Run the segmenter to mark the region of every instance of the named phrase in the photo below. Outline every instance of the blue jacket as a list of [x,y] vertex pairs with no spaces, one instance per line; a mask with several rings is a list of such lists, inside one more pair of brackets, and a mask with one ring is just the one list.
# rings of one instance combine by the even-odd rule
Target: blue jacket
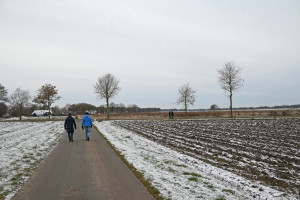
[[85,115],[82,120],[82,126],[87,127],[92,127],[92,120],[88,114],[85,114]]

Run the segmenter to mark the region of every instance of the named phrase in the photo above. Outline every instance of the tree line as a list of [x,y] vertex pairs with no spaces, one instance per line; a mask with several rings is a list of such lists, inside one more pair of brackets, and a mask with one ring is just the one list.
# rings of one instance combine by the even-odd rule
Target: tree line
[[122,103],[118,104],[112,102],[110,103],[109,104],[109,111],[108,111],[107,110],[107,105],[103,105],[97,106],[90,104],[84,103],[72,104],[68,104],[59,111],[59,110],[53,111],[56,113],[64,114],[68,112],[70,112],[74,114],[74,115],[83,113],[86,111],[88,111],[93,114],[97,114],[98,113],[107,115],[107,113],[125,113],[144,112],[158,112],[162,109],[158,108],[141,108],[138,106],[134,104],[130,104],[126,106]]
[[[56,115],[66,115],[70,112],[74,115],[83,114],[86,110],[93,114],[99,113],[103,114],[107,114],[107,105],[103,105],[97,106],[87,103],[67,104],[63,107],[55,106],[51,106],[55,101],[61,97],[57,95],[57,89],[53,86],[50,87],[50,84],[47,84],[41,87],[37,92],[38,95],[34,97],[32,103],[29,100],[33,98],[29,95],[29,91],[23,90],[17,88],[14,93],[8,96],[7,91],[4,86],[0,85],[1,98],[0,107],[0,117],[2,117],[7,113],[11,116],[15,117],[17,116],[21,119],[22,115],[28,116],[31,115],[34,110],[50,110]],[[159,112],[161,108],[141,108],[135,104],[130,104],[126,106],[122,103],[118,104],[111,102],[109,105],[109,113],[115,113],[148,112]],[[10,106],[6,106],[5,102],[10,102]]]
[[[94,87],[94,91],[98,98],[99,99],[105,99],[107,105],[96,106],[84,103],[74,104],[71,105],[67,104],[64,108],[54,107],[52,109],[59,113],[69,112],[78,113],[82,113],[88,110],[96,112],[105,113],[109,119],[110,113],[139,112],[148,112],[159,111],[159,108],[140,108],[136,105],[130,105],[126,107],[124,104],[120,104],[110,103],[111,98],[115,97],[121,89],[119,85],[120,82],[118,78],[110,74],[106,74],[100,77],[99,77]],[[11,105],[9,109],[9,114],[14,115],[17,113],[21,120],[22,115],[37,108],[43,108],[48,110],[49,119],[50,117],[51,105],[57,100],[61,98],[58,94],[58,90],[55,85],[47,84],[44,85],[36,91],[36,95],[31,102],[37,103],[34,105],[30,104],[31,97],[28,90],[22,90],[18,87],[15,92],[8,97],[6,88],[0,84],[0,107],[0,116],[7,112],[7,107],[4,102],[9,101]],[[241,68],[237,66],[232,62],[226,62],[222,68],[217,69],[218,75],[218,83],[228,96],[230,101],[230,106],[231,116],[233,116],[232,112],[233,104],[233,93],[237,92],[243,85],[244,81],[241,77]],[[187,82],[178,89],[178,95],[177,104],[183,104],[185,112],[187,112],[189,106],[195,104],[196,92]],[[217,105],[213,104],[210,109],[217,109]]]
[[[222,68],[217,69],[218,75],[218,82],[220,86],[225,92],[228,96],[230,101],[230,108],[231,116],[233,116],[233,93],[237,92],[243,85],[245,81],[241,77],[241,68],[232,62],[226,62]],[[95,92],[98,98],[106,100],[107,118],[109,118],[110,108],[109,102],[110,98],[114,97],[120,91],[119,82],[117,78],[110,74],[107,74],[98,78],[98,82],[94,86]],[[187,112],[188,106],[195,104],[196,95],[196,91],[187,83],[183,85],[178,89],[178,95],[177,104],[183,104],[184,106],[185,112]],[[211,105],[211,109],[217,109],[217,105]]]
[[[46,84],[42,86],[36,92],[36,96],[34,96],[32,102],[37,103],[32,105],[30,101],[32,98],[28,90],[23,90],[19,88],[17,88],[9,97],[7,91],[4,86],[0,84],[0,99],[1,103],[0,112],[0,116],[2,116],[8,112],[12,116],[18,116],[20,120],[22,119],[22,115],[27,115],[31,114],[36,108],[48,110],[48,115],[50,120],[51,107],[53,103],[57,100],[61,98],[58,94],[58,89],[54,86],[50,84]],[[6,106],[5,102],[10,102],[10,107]]]

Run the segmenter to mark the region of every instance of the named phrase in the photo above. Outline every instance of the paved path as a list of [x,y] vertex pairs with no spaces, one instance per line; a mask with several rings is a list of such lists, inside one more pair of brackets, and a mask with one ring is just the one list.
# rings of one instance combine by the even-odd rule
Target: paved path
[[68,200],[96,200],[100,199],[105,200],[145,200],[153,198],[134,175],[109,146],[94,128],[92,128],[90,141],[85,141],[84,133],[81,127],[81,121],[76,121],[78,128],[74,134],[74,142],[68,142],[67,133],[44,162],[35,172],[27,182],[12,199],[15,200]]

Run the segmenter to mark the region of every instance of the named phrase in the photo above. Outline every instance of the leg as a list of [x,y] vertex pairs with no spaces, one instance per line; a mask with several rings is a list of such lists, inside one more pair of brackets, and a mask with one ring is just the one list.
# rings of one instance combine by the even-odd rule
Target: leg
[[85,135],[87,141],[87,136],[88,138],[87,133],[87,127],[83,128],[85,129]]
[[88,127],[88,139],[90,137],[91,133],[91,127]]
[[86,133],[86,140],[89,140],[90,134],[90,129],[92,128],[88,127],[85,127]]
[[71,134],[72,133],[68,132],[69,143],[71,140]]
[[90,127],[85,126],[87,127],[85,127],[85,132],[86,140],[90,139],[89,138],[90,132]]
[[73,132],[71,132],[70,135],[71,140],[73,143]]

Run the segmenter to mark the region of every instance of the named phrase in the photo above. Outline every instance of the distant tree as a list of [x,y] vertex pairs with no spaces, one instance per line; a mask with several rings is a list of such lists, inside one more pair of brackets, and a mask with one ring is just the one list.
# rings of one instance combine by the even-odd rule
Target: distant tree
[[17,88],[14,93],[10,96],[10,101],[13,107],[14,105],[18,110],[18,115],[20,120],[22,120],[22,116],[24,107],[28,105],[31,98],[29,91],[25,91],[20,89],[21,88]]
[[38,109],[38,105],[36,104],[29,104],[28,108],[26,110],[29,114],[30,115],[31,115],[33,111]]
[[18,106],[14,105],[10,105],[8,108],[8,112],[9,116],[15,117],[19,117],[19,115]]
[[133,113],[133,112],[137,112],[141,109],[135,104],[129,104],[127,107],[127,111]]
[[54,113],[54,115],[62,116],[63,110],[62,112],[62,108],[60,108],[60,107],[56,105],[57,106],[55,106],[51,108],[53,113]]
[[98,98],[101,99],[106,99],[106,106],[107,114],[107,118],[109,118],[109,102],[110,98],[112,98],[116,95],[117,95],[120,90],[119,83],[120,82],[117,78],[110,74],[106,74],[103,76],[98,78],[98,82],[94,85],[95,93],[96,93]]
[[87,111],[89,111],[89,104],[85,103],[80,103],[76,105],[77,107],[77,111],[78,111],[82,114],[86,112]]
[[210,109],[213,110],[217,110],[219,107],[215,104],[214,104],[210,106]]
[[233,116],[232,109],[232,102],[233,92],[237,92],[243,85],[244,81],[241,77],[241,68],[237,66],[233,63],[231,62],[227,62],[229,63],[225,63],[223,67],[220,69],[218,69],[218,75],[219,73],[218,81],[220,86],[224,91],[229,93],[230,103],[230,109],[231,117]]
[[8,101],[7,95],[7,91],[4,86],[0,84],[0,101]]
[[70,112],[74,115],[77,114],[78,110],[77,112],[76,104],[73,104],[68,107],[68,112]]
[[6,113],[7,115],[8,108],[4,102],[0,102],[0,117],[3,117]]
[[116,113],[117,111],[117,107],[118,105],[113,102],[112,101],[109,105],[110,109],[110,113]]
[[32,100],[36,103],[44,105],[48,110],[48,115],[50,120],[50,117],[51,105],[57,100],[61,98],[58,94],[58,89],[55,88],[57,87],[50,84],[46,84],[41,87],[41,88],[36,91],[37,92],[37,96]]
[[97,111],[101,113],[102,114],[106,113],[107,109],[106,111],[106,105],[99,105],[101,106],[97,107]]
[[[71,105],[70,104],[66,104],[65,106],[61,108],[62,115],[67,115],[69,113],[69,109]],[[72,114],[73,114],[73,113],[72,112]],[[74,112],[74,114],[75,114],[75,113]]]
[[126,111],[126,106],[122,103],[118,104],[117,103],[117,108],[116,112],[119,113],[125,113]]
[[184,104],[185,110],[186,113],[189,105],[193,105],[195,101],[195,95],[196,91],[189,86],[189,83],[186,83],[178,89],[178,94],[179,96],[177,100],[177,104]]

